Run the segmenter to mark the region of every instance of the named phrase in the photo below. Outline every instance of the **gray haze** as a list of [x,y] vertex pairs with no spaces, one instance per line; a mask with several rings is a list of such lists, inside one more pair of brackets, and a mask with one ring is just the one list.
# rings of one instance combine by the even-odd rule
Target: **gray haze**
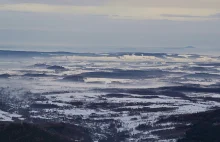
[[[34,0],[30,1],[24,0],[14,0],[8,1],[0,0],[0,49],[30,50],[47,51],[61,51],[94,52],[138,51],[151,52],[163,52],[170,51],[170,48],[178,48],[191,45],[197,47],[191,51],[174,49],[174,52],[196,52],[215,53],[220,50],[220,31],[219,27],[220,23],[219,11],[219,7],[215,6],[219,1],[212,0],[208,3],[200,2],[201,4],[196,5],[192,2],[188,1],[181,7],[169,0],[168,3],[159,3],[163,0],[158,0],[154,2],[150,0],[144,2],[140,0],[136,1],[129,0],[127,4],[122,0],[117,1],[111,0],[99,1],[99,0],[85,1],[67,0],[63,1],[59,0],[54,1],[50,0],[41,2]],[[134,5],[133,14],[126,9]],[[189,15],[188,8],[190,8],[192,15]],[[148,15],[147,10],[153,13]],[[201,10],[200,15],[197,10]]]

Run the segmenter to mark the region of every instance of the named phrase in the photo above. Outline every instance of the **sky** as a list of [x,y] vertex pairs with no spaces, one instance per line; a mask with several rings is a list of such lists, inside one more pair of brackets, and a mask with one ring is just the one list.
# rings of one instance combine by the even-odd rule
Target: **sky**
[[169,48],[178,48],[188,46],[194,46],[201,51],[220,51],[220,40],[217,38],[220,37],[220,0],[0,0],[0,49],[35,50],[62,51],[66,50],[87,52],[98,51],[112,51],[116,52],[120,50],[132,50],[164,52]]

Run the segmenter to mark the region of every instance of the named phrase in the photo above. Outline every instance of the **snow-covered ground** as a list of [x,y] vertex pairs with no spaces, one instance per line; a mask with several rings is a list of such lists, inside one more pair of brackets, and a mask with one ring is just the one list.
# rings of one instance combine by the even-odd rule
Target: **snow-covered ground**
[[[82,55],[56,55],[53,56],[25,58],[20,60],[10,59],[0,60],[0,97],[1,101],[0,108],[0,121],[20,121],[22,120],[31,122],[40,120],[45,121],[58,121],[78,124],[86,127],[94,131],[94,141],[101,139],[113,132],[107,129],[114,124],[118,132],[125,132],[129,134],[128,141],[137,141],[143,139],[149,139],[169,141],[175,141],[175,138],[171,139],[166,139],[154,132],[174,129],[175,123],[157,123],[161,118],[176,115],[201,112],[220,107],[220,86],[220,73],[219,69],[220,63],[219,57],[203,56],[198,55],[152,54],[148,55],[142,54],[137,55],[133,54],[116,54]],[[143,130],[142,125],[149,126]],[[47,67],[53,67],[52,69]]]

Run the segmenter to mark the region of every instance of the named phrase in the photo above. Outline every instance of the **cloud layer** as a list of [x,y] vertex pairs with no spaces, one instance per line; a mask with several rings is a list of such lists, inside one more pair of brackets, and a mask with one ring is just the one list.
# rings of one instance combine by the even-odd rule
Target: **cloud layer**
[[27,3],[22,3],[18,4],[1,4],[0,6],[0,10],[3,11],[29,12],[42,13],[60,13],[67,14],[90,15],[104,15],[112,18],[129,19],[157,19],[180,20],[207,20],[219,18],[218,16],[210,16],[213,15],[217,15],[217,13],[220,13],[220,10],[216,9],[204,8],[193,8],[165,7],[167,6],[161,7],[139,6],[121,5],[123,4],[114,5],[108,3],[108,4],[100,6],[86,6],[64,5],[57,5],[47,4]]
[[218,38],[220,35],[220,29],[218,28],[220,24],[220,0],[0,0],[0,48],[9,46],[14,47],[18,46],[23,47],[38,47],[49,46],[52,48],[67,46],[71,48],[76,47],[90,47],[99,50],[103,47],[139,47],[143,48],[148,47],[182,47],[190,45],[200,48],[207,48],[211,47],[216,48],[220,48],[220,41]]
[[67,5],[84,6],[95,6],[102,5],[110,0],[0,0],[0,3],[5,4],[11,4],[28,3],[41,4],[45,4],[62,5]]

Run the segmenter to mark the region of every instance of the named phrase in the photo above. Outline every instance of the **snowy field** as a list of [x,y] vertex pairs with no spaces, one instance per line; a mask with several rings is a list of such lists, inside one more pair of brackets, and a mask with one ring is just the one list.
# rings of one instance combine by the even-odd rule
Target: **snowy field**
[[130,142],[155,141],[176,141],[178,135],[173,132],[173,136],[168,137],[165,135],[176,127],[189,124],[178,124],[171,122],[162,123],[160,120],[169,116],[202,112],[220,107],[220,57],[215,56],[195,55],[196,54],[189,55],[145,53],[124,53],[92,54],[94,53],[82,54],[61,52],[53,53],[0,51],[0,121],[7,121],[48,122],[58,122],[73,123],[88,128],[92,133],[93,140],[96,141],[107,139],[113,135],[122,136],[125,140]]

